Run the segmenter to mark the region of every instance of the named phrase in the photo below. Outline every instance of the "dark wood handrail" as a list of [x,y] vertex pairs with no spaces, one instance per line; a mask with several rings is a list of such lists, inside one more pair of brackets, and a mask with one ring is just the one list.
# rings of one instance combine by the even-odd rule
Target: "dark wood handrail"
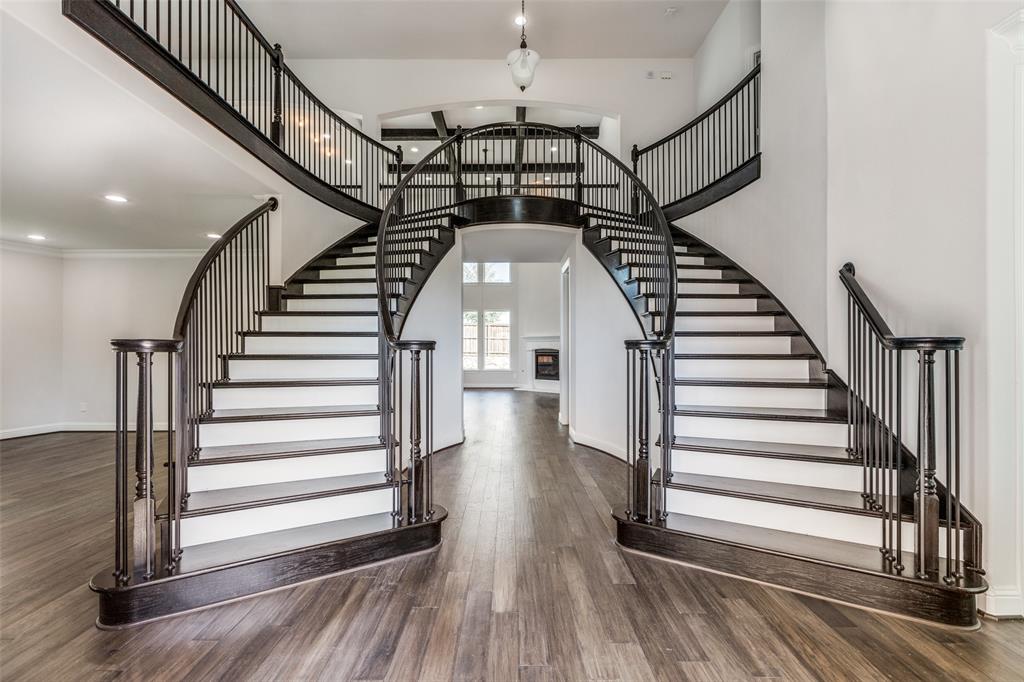
[[211,246],[197,266],[187,284],[180,303],[174,327],[174,337],[178,339],[183,338],[187,329],[188,315],[194,303],[197,291],[211,264],[227,247],[231,242],[234,236],[263,214],[277,210],[278,200],[272,197],[237,222],[228,230]]
[[899,337],[894,334],[857,280],[854,264],[847,262],[839,271],[840,279],[851,296],[855,304],[864,314],[869,324],[885,348],[890,349],[935,350],[959,350],[963,348],[965,341],[964,337],[940,336],[908,337]]
[[712,115],[739,92],[757,76],[762,69],[759,63],[735,86],[719,100],[702,113],[680,128],[655,142],[637,150],[637,154],[641,155],[685,133]]

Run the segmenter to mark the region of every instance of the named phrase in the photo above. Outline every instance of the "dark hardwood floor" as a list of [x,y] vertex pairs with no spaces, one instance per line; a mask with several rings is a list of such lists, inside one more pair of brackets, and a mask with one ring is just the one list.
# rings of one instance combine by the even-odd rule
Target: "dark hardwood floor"
[[961,633],[878,615],[622,552],[614,545],[610,507],[621,502],[623,465],[607,456],[571,443],[556,421],[557,397],[509,391],[471,391],[466,394],[467,441],[436,457],[436,499],[451,511],[440,550],[117,633],[95,629],[96,597],[85,587],[90,576],[110,563],[112,527],[112,435],[71,433],[27,438],[0,443],[0,678],[7,680],[187,679],[476,680],[729,680],[770,677],[787,679],[1024,680],[1024,622],[984,623],[979,632]]

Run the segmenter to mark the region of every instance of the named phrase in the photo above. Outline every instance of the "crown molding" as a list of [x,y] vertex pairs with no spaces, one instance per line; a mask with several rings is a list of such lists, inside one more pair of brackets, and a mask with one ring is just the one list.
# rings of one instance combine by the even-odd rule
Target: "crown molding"
[[68,249],[61,252],[64,258],[73,260],[84,259],[108,259],[112,258],[133,259],[158,258],[197,258],[206,253],[206,249]]
[[1011,14],[991,29],[994,34],[1005,40],[1015,54],[1019,57],[1024,57],[1024,9],[1019,9]]
[[16,253],[44,256],[58,258],[62,257],[62,251],[53,247],[49,247],[34,243],[28,243],[4,239],[0,239],[0,250]]

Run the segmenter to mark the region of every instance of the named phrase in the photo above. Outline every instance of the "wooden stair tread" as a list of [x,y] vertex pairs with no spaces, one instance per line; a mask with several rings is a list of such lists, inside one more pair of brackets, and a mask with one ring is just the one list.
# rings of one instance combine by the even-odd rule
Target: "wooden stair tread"
[[383,532],[394,528],[394,519],[389,512],[374,514],[231,539],[191,546],[183,553],[179,568],[182,573],[188,573],[224,565],[297,550],[306,547]]
[[372,317],[377,317],[380,311],[299,311],[289,310],[287,311],[258,311],[257,315],[270,317],[275,316],[349,316]]
[[676,405],[674,411],[675,416],[693,416],[756,419],[767,419],[785,421],[802,421],[836,423],[846,424],[846,417],[838,412],[821,409],[801,408],[766,407],[742,407],[691,405]]
[[806,389],[828,389],[828,380],[823,378],[819,379],[759,378],[690,378],[684,377],[675,379],[675,385],[698,386],[747,387],[785,388]]
[[371,378],[338,378],[334,379],[308,378],[251,379],[222,379],[202,384],[211,388],[226,389],[301,387],[378,385],[378,380],[375,376]]
[[691,360],[696,359],[717,360],[810,360],[817,359],[816,355],[812,353],[788,353],[784,354],[770,353],[679,353],[675,354],[675,359]]
[[366,473],[273,483],[203,491],[191,491],[182,517],[191,517],[257,507],[360,492],[388,487],[384,472]]
[[363,360],[378,359],[378,354],[311,354],[298,353],[280,354],[236,354],[227,354],[220,356],[232,360]]
[[345,405],[250,408],[224,409],[214,410],[208,415],[201,418],[199,422],[205,424],[212,423],[240,422],[249,421],[270,421],[290,419],[328,418],[335,417],[364,416],[379,414],[378,405]]
[[315,337],[346,338],[361,337],[359,338],[378,337],[378,332],[362,331],[282,331],[254,331],[236,332],[243,337],[263,337],[267,338],[276,337]]
[[786,316],[786,312],[779,310],[736,311],[684,311],[676,310],[676,317],[684,316],[687,317],[736,317],[759,316]]
[[758,441],[752,441],[676,436],[673,449],[684,451],[697,451],[727,454],[761,456],[770,458],[791,459],[810,461],[819,461],[860,466],[860,462],[850,458],[846,448],[840,447]]
[[[724,521],[674,513],[669,513],[662,528],[668,532],[685,534],[810,561],[855,569],[897,579],[920,581],[912,575],[912,568],[905,568],[901,575],[893,572],[877,547]],[[931,582],[942,588],[981,591],[985,589],[985,581],[978,575],[968,572],[963,587],[947,587],[940,582]],[[905,551],[902,555],[903,566],[910,567],[914,565],[913,553]]]
[[190,464],[190,466],[226,463],[330,454],[353,451],[361,451],[384,448],[379,437],[375,436],[354,437],[237,445],[213,446],[203,447],[198,450],[198,459]]
[[[802,507],[862,515],[879,516],[879,512],[871,508],[860,492],[782,483],[687,473],[674,472],[668,487],[678,489]],[[896,497],[891,495],[890,508],[894,508]]]
[[720,331],[716,330],[704,331],[689,331],[675,331],[673,336],[680,337],[755,337],[802,336],[800,332],[793,330],[742,331]]

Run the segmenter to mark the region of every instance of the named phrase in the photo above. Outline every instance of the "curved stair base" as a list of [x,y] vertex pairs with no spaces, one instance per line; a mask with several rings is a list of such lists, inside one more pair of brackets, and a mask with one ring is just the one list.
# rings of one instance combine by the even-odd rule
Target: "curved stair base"
[[[849,605],[936,624],[966,629],[979,628],[976,598],[985,588],[984,580],[974,575],[964,586],[951,586],[882,571],[883,562],[876,548],[831,541],[832,546],[820,545],[807,551],[818,556],[802,556],[785,550],[786,545],[805,539],[813,543],[817,538],[672,514],[665,525],[641,524],[628,519],[621,508],[613,512],[617,527],[617,542],[624,548],[704,569]],[[843,557],[842,561],[823,557],[822,549]],[[760,546],[744,543],[743,532],[750,532],[751,543],[756,538]],[[874,571],[869,566],[873,561],[879,565]]]
[[[257,595],[266,592],[333,575],[345,571],[435,548],[441,542],[441,525],[447,516],[447,510],[436,504],[434,517],[429,521],[413,525],[360,532],[374,525],[372,521],[361,529],[350,526],[354,533],[338,539],[338,529],[324,523],[322,533],[336,537],[315,544],[309,541],[319,531],[314,527],[306,527],[307,536],[291,540],[294,544],[307,543],[294,549],[274,550],[286,546],[289,540],[285,534],[231,540],[234,546],[212,547],[223,543],[213,543],[204,556],[199,545],[184,555],[191,556],[192,565],[183,564],[179,573],[135,584],[116,586],[110,571],[99,573],[90,581],[90,588],[99,595],[99,613],[97,627],[117,629]],[[226,552],[237,556],[241,545],[251,541],[252,553],[261,552],[259,556],[222,563]],[[335,524],[360,522],[356,520],[346,520]]]

